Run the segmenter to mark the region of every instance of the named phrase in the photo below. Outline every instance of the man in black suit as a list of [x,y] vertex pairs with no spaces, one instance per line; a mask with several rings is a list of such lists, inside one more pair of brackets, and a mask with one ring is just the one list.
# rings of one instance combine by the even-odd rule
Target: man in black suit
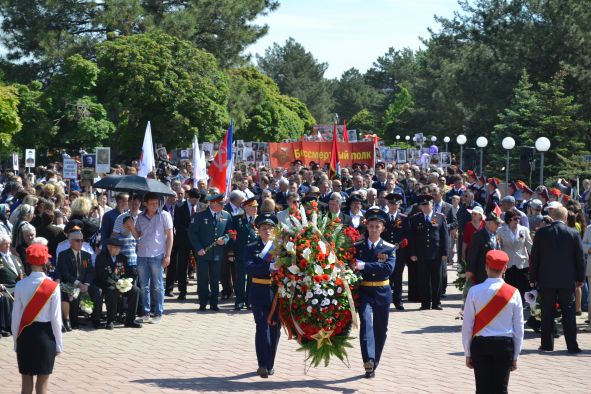
[[379,192],[379,191],[386,190],[387,186],[387,172],[383,169],[379,169],[381,170],[376,171],[376,175],[377,179],[376,181],[372,183],[372,188]]
[[562,321],[567,348],[569,353],[577,353],[581,352],[576,340],[575,287],[581,287],[584,280],[584,253],[580,236],[574,228],[570,228],[565,224],[568,214],[566,208],[560,207],[552,210],[550,214],[554,221],[549,226],[541,228],[536,232],[532,248],[529,275],[532,288],[538,287],[541,297],[542,320],[541,325],[542,333],[540,350],[547,351],[552,351],[554,347],[554,320],[556,312],[556,301],[560,305],[562,312]]
[[[126,327],[141,328],[143,325],[135,320],[139,299],[140,291],[137,285],[137,269],[129,265],[126,257],[120,253],[123,242],[115,238],[106,239],[107,253],[102,253],[97,257],[95,270],[96,274],[95,284],[100,287],[105,297],[105,301],[107,312],[107,320],[106,329],[112,330],[114,327],[114,322],[120,297],[126,297],[128,304],[125,325]],[[117,281],[124,278],[129,278],[133,279],[133,286],[126,293],[121,293],[117,288]]]
[[279,186],[279,190],[276,193],[274,197],[276,205],[280,205],[282,210],[288,208],[288,203],[289,183],[287,179],[283,178],[278,182]]
[[[444,190],[437,187],[431,188],[431,193],[434,199],[433,204],[433,211],[441,214],[445,216],[448,226],[448,230],[457,228],[457,220],[453,213],[453,207],[450,203],[446,202],[443,198],[444,194]],[[441,288],[442,296],[444,296],[446,292],[447,284],[447,263],[442,265],[442,284]],[[451,249],[449,243],[448,241],[447,249]],[[448,238],[451,240],[451,237]]]
[[[402,194],[396,193],[389,193],[385,198],[388,208],[388,217],[382,237],[384,240],[392,244],[398,244],[408,237],[408,229],[407,216],[399,211],[403,198]],[[402,280],[404,268],[407,262],[407,248],[397,248],[396,253],[396,263],[394,271],[390,278],[390,285],[392,288],[392,301],[397,310],[404,310],[402,298]],[[409,271],[409,289],[411,280]]]
[[13,299],[14,289],[17,282],[25,277],[25,270],[19,257],[10,253],[11,241],[11,237],[3,233],[0,237],[0,333],[3,337],[11,335],[11,320],[13,305]]
[[332,194],[330,190],[330,185],[328,180],[323,180],[319,182],[318,190],[319,188],[319,202],[321,202],[327,205]]
[[187,194],[188,197],[182,205],[176,208],[173,222],[175,233],[173,251],[176,247],[176,259],[171,259],[171,263],[167,269],[166,288],[166,293],[172,295],[175,281],[178,281],[179,296],[178,300],[186,300],[189,257],[191,246],[188,238],[187,231],[190,224],[191,217],[198,211],[198,207],[200,195],[196,189],[191,189]]
[[[90,253],[82,250],[83,235],[80,230],[74,230],[69,233],[70,248],[60,253],[58,258],[57,267],[61,277],[61,282],[69,285],[80,290],[80,293],[88,293],[94,305],[91,317],[95,328],[100,328],[101,300],[101,293],[99,288],[94,285],[94,267],[92,266]],[[71,299],[67,293],[62,291],[61,299],[62,313],[64,321],[64,330],[69,331],[78,327],[78,318],[80,295],[76,298]]]
[[341,223],[345,226],[351,226],[352,224],[350,216],[346,214],[341,211],[341,207],[344,199],[342,198],[341,194],[337,193],[332,193],[328,202],[328,212],[329,218],[333,220],[337,218],[339,219]]
[[493,211],[486,216],[485,223],[485,227],[474,233],[469,247],[467,252],[466,280],[472,280],[473,284],[479,284],[483,282],[487,279],[486,266],[486,254],[491,250],[499,249],[496,237],[496,232],[503,222]]
[[418,200],[418,205],[421,212],[411,217],[409,229],[410,264],[418,264],[419,288],[421,296],[421,310],[432,309],[439,310],[443,309],[440,302],[441,290],[442,264],[447,264],[448,254],[448,229],[445,216],[433,211],[433,197],[429,195],[419,195]]

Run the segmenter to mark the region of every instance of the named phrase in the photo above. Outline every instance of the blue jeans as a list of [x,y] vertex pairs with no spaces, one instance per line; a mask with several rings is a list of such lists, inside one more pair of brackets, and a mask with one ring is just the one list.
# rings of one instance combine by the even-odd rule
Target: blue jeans
[[163,312],[164,291],[163,278],[163,272],[162,261],[164,256],[162,255],[155,257],[138,257],[137,266],[142,298],[143,311],[145,316],[150,315],[151,303],[152,297],[156,304],[154,309],[156,316],[162,316]]

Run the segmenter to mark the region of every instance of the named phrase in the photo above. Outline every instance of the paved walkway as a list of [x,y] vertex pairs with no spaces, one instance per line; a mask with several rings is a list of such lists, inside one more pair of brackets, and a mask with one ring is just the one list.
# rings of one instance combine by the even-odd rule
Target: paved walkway
[[[454,319],[460,308],[460,296],[454,287],[449,288],[451,294],[444,302],[445,311],[418,311],[419,304],[407,304],[407,312],[393,311],[390,318],[389,338],[375,379],[367,380],[362,377],[362,363],[357,339],[349,353],[350,368],[335,360],[328,368],[320,367],[305,372],[303,352],[296,352],[297,343],[282,337],[276,362],[276,374],[265,381],[254,374],[257,365],[254,349],[254,321],[249,311],[234,312],[230,303],[223,304],[221,313],[196,313],[195,286],[192,282],[191,295],[185,303],[168,298],[165,307],[165,317],[160,325],[146,325],[141,329],[128,329],[121,326],[112,331],[102,330],[81,330],[64,334],[65,353],[58,357],[50,383],[50,392],[63,394],[70,393],[177,393],[193,391],[214,392],[272,392],[317,393],[321,392],[360,393],[474,393],[473,373],[465,367],[461,343],[460,321]],[[588,378],[591,374],[591,334],[580,331],[578,339],[584,353],[576,356],[567,355],[563,337],[556,341],[555,353],[538,353],[539,337],[527,329],[523,352],[516,372],[511,374],[510,393],[590,393]],[[12,338],[2,338],[0,342],[0,393],[17,393],[20,389],[20,379],[12,346]],[[584,317],[579,318],[579,327],[583,326]],[[455,278],[450,270],[450,282]]]

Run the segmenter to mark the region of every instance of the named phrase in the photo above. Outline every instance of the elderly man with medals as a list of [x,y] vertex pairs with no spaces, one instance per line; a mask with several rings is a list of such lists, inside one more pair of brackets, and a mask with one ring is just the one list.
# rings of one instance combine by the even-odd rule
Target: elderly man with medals
[[273,247],[273,232],[278,223],[277,217],[270,213],[264,213],[256,217],[255,225],[259,232],[259,236],[256,241],[248,245],[244,264],[246,272],[249,276],[250,280],[248,292],[248,299],[251,305],[256,327],[255,342],[258,365],[257,373],[262,379],[274,374],[274,362],[280,336],[279,307],[275,311],[273,316],[269,316],[273,304],[274,294],[271,284],[271,272],[275,269],[271,254]]
[[361,322],[360,326],[360,343],[366,378],[371,378],[375,376],[375,370],[379,363],[387,335],[387,329],[390,310],[389,306],[392,299],[392,291],[389,280],[395,268],[395,256],[396,246],[385,241],[380,237],[388,220],[387,214],[379,208],[370,208],[365,215],[367,231],[367,239],[357,243],[356,248],[357,270],[361,271],[363,279],[359,291],[360,300],[359,313]]

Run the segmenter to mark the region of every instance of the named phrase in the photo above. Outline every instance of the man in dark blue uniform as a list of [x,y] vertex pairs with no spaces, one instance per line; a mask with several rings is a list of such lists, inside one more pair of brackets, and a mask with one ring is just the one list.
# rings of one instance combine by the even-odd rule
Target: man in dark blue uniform
[[250,280],[248,291],[248,299],[251,305],[256,327],[255,342],[258,365],[257,373],[262,379],[274,374],[274,362],[280,335],[279,308],[277,308],[270,325],[268,320],[273,301],[274,295],[271,285],[271,271],[275,270],[274,263],[271,257],[271,251],[273,247],[273,231],[278,223],[277,217],[270,213],[264,213],[256,217],[255,224],[260,234],[256,241],[248,245],[245,260],[245,268]]
[[255,223],[258,205],[258,203],[255,196],[246,200],[242,204],[242,213],[232,216],[233,226],[236,231],[236,240],[233,244],[236,272],[236,277],[234,286],[236,295],[235,310],[245,309],[248,304],[246,294],[246,273],[244,264],[246,251],[249,244],[257,240],[257,236],[255,228]]
[[448,228],[445,216],[433,211],[433,197],[429,195],[419,195],[418,204],[421,211],[410,218],[409,229],[410,257],[410,264],[417,264],[419,273],[419,289],[421,296],[421,310],[431,309],[442,310],[440,300],[441,294],[442,264],[447,264],[448,250]]
[[198,280],[198,292],[200,307],[199,311],[205,311],[209,302],[211,311],[219,311],[218,303],[219,289],[219,285],[221,273],[221,262],[224,251],[224,245],[229,242],[228,230],[232,229],[232,224],[231,215],[223,209],[224,194],[213,194],[208,197],[209,204],[209,208],[194,215],[189,226],[187,234],[193,248],[197,252]]
[[389,306],[392,299],[392,292],[389,279],[395,269],[395,246],[381,239],[381,235],[388,220],[387,214],[379,208],[370,208],[365,215],[367,230],[367,239],[356,244],[357,270],[361,271],[363,278],[359,292],[359,298],[360,302],[359,313],[361,321],[360,342],[365,371],[365,378],[375,377],[375,370],[379,363],[387,335],[387,329],[389,314]]
[[[392,244],[397,244],[402,242],[407,236],[407,216],[400,211],[400,207],[403,201],[403,195],[398,193],[390,193],[385,197],[388,208],[388,218],[382,238],[386,241]],[[402,298],[402,281],[403,273],[407,258],[406,249],[400,248],[396,250],[396,266],[394,271],[390,278],[390,283],[393,293],[392,301],[397,310],[404,310]],[[409,270],[409,293],[411,284],[411,276]]]

